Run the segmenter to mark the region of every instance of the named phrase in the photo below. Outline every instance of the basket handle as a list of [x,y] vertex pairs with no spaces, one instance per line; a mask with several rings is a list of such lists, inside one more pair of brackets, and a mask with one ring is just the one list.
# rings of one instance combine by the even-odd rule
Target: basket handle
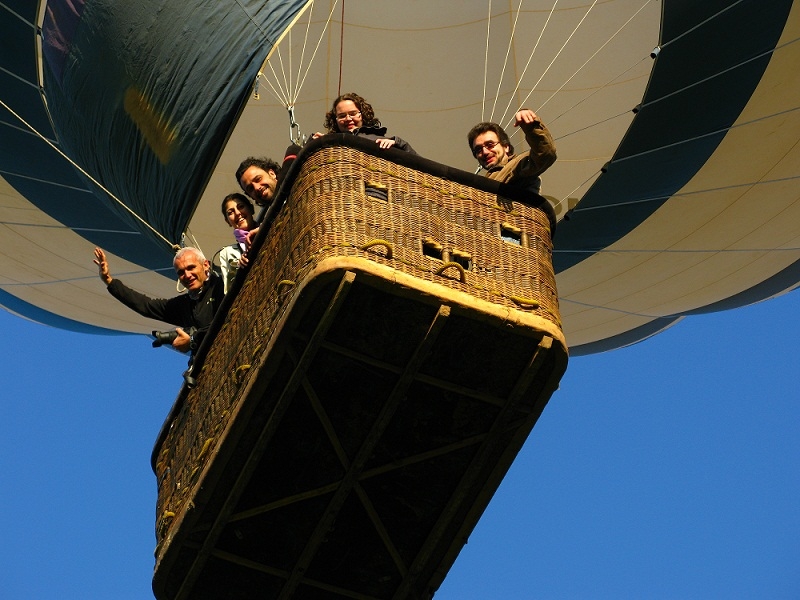
[[375,246],[385,246],[387,250],[386,258],[391,260],[393,253],[393,249],[391,243],[385,240],[381,239],[375,239],[369,242],[368,242],[359,248],[360,250],[365,251]]
[[453,261],[445,263],[435,271],[435,275],[442,275],[445,270],[449,268],[455,268],[459,271],[461,283],[466,283],[466,278],[465,271],[462,265],[457,262],[451,262]]
[[508,297],[514,302],[524,308],[528,308],[535,309],[540,307],[540,303],[536,300],[531,298],[527,298],[519,296],[512,296],[514,295]]

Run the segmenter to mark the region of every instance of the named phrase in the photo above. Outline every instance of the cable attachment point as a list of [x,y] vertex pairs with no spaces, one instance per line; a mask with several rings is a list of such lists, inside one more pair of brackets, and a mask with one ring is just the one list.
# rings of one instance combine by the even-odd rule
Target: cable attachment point
[[253,97],[256,101],[260,99],[259,89],[260,85],[260,81],[263,76],[262,72],[259,72],[256,77],[255,80],[253,91]]
[[307,139],[306,136],[301,133],[300,127],[295,118],[293,105],[289,105],[287,108],[289,116],[290,128],[290,133],[289,137],[291,142],[300,146],[304,145]]

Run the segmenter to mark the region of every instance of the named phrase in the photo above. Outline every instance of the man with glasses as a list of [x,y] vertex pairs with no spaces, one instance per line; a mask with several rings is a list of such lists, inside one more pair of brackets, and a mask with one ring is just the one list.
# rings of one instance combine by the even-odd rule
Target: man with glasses
[[518,154],[514,154],[514,148],[507,134],[499,124],[491,122],[481,122],[468,132],[468,142],[472,152],[483,169],[487,171],[486,176],[491,179],[521,187],[538,194],[541,187],[541,180],[539,176],[555,162],[557,157],[554,141],[547,127],[542,123],[534,112],[528,109],[521,109],[515,116],[514,125],[520,127],[531,150]]

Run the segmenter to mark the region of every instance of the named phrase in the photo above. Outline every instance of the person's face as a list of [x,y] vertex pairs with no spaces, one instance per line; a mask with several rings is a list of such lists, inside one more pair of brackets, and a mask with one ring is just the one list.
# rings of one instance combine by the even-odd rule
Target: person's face
[[230,199],[225,204],[225,218],[230,227],[240,229],[248,230],[252,229],[255,225],[254,217],[249,205],[242,200]]
[[197,256],[192,253],[187,253],[175,259],[174,267],[179,280],[184,287],[189,291],[197,291],[201,289],[208,276],[210,269],[210,265],[208,261],[200,261]]
[[501,144],[497,135],[494,131],[487,131],[475,137],[472,144],[473,154],[483,168],[488,169],[497,165],[508,155],[509,146]]
[[260,206],[269,205],[273,198],[277,182],[276,173],[271,169],[266,171],[256,166],[250,166],[241,176],[240,183],[247,196]]
[[335,106],[335,112],[337,127],[340,132],[347,132],[352,131],[361,127],[363,122],[362,116],[356,104],[351,100],[342,100]]

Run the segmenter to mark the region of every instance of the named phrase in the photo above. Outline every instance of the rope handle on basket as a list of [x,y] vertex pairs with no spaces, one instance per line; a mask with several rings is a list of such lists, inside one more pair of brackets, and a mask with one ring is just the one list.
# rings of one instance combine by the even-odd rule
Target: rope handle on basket
[[240,384],[245,371],[249,370],[252,366],[249,364],[244,364],[237,367],[234,373],[234,375],[237,385]]
[[442,275],[445,270],[452,267],[458,270],[460,274],[460,283],[466,283],[466,278],[465,271],[462,265],[456,262],[446,262],[434,272],[437,275]]
[[509,296],[510,300],[523,307],[527,307],[533,309],[539,308],[540,304],[537,300],[518,296]]
[[296,285],[296,282],[292,280],[285,279],[278,282],[276,288],[277,286],[277,290],[279,294],[281,290],[281,287],[292,287]]
[[360,247],[359,250],[365,251],[375,246],[381,245],[386,247],[387,251],[386,259],[391,259],[393,255],[393,249],[391,243],[385,240],[381,239],[375,239]]

